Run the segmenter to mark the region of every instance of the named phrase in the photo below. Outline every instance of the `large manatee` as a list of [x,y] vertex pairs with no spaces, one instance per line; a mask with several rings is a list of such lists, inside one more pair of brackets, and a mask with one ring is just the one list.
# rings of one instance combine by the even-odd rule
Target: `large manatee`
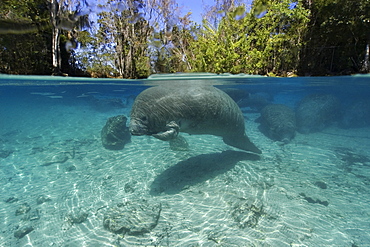
[[148,88],[138,95],[134,102],[131,113],[130,128],[131,135],[150,135],[162,140],[168,141],[177,137],[179,131],[191,134],[209,134],[223,137],[224,142],[229,145],[243,150],[258,153],[262,153],[249,139],[245,133],[245,127],[244,118],[240,109],[235,102],[224,92],[210,85],[204,85],[193,84],[189,85],[164,85]]
[[312,94],[303,98],[299,103],[296,112],[296,116],[298,131],[305,134],[310,133],[317,132],[322,130],[327,127],[340,117],[340,101],[335,96],[328,94]]
[[340,123],[340,126],[344,128],[359,128],[366,127],[370,125],[370,101],[369,99],[365,99],[363,100],[359,100],[350,105],[350,106],[346,107],[344,112],[343,117]]

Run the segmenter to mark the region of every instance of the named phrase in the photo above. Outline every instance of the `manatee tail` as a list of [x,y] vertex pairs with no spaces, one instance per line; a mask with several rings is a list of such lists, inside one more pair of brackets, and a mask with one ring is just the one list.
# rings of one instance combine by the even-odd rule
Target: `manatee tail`
[[260,154],[262,153],[249,139],[246,135],[242,135],[244,136],[231,136],[223,137],[223,142],[229,145],[243,150],[252,152]]

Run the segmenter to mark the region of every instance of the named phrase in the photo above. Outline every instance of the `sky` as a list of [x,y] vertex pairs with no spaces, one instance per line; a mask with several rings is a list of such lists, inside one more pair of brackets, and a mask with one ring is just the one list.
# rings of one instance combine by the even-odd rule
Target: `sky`
[[[215,4],[215,0],[175,0],[180,8],[181,7],[182,7],[182,11],[181,11],[183,15],[187,14],[188,12],[192,12],[191,19],[199,24],[203,23],[202,22],[202,13],[204,13],[204,7],[207,6],[211,6]],[[252,0],[248,0],[244,2],[252,2]]]
[[191,19],[196,22],[200,24],[202,23],[202,16],[203,10],[205,5],[211,5],[215,2],[212,0],[176,0],[176,1],[181,9],[182,7],[182,14],[185,14],[189,12],[192,12]]
[[[185,16],[188,12],[192,13],[190,17],[191,20],[199,24],[202,24],[202,14],[205,14],[205,8],[215,5],[216,0],[174,0],[177,4],[180,9],[181,16]],[[89,3],[87,8],[91,11],[90,16],[91,19],[96,19],[96,15],[98,11],[102,11],[105,9],[98,8],[99,4],[105,6],[108,0],[83,0]],[[118,9],[120,7],[125,8],[125,0],[115,0]],[[240,0],[236,2],[243,2],[247,4],[245,5],[250,5],[253,0]],[[86,14],[84,12],[80,14]],[[61,1],[63,0],[58,0]]]

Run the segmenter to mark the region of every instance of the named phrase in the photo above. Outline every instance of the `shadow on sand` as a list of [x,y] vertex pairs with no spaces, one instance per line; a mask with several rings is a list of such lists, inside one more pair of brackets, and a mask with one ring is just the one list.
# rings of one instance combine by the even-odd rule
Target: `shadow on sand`
[[237,162],[244,160],[250,160],[255,161],[260,159],[260,156],[255,154],[238,151],[227,150],[220,153],[204,154],[196,156],[180,162],[159,174],[152,183],[150,193],[151,195],[170,194],[175,194],[190,186],[200,183],[215,177],[220,174],[224,173],[233,168]]

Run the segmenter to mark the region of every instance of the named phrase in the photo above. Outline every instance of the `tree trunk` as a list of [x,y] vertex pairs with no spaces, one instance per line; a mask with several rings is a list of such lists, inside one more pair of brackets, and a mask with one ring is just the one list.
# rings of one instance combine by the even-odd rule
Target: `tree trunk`
[[60,31],[57,27],[57,15],[59,10],[59,6],[57,0],[50,0],[50,14],[53,31],[52,29],[52,57],[53,75],[59,75],[61,72],[61,65],[60,52],[59,41],[60,35]]
[[370,60],[369,62],[370,54],[370,38],[367,43],[366,48],[365,55],[362,67],[362,72],[367,73],[369,73],[370,71]]

